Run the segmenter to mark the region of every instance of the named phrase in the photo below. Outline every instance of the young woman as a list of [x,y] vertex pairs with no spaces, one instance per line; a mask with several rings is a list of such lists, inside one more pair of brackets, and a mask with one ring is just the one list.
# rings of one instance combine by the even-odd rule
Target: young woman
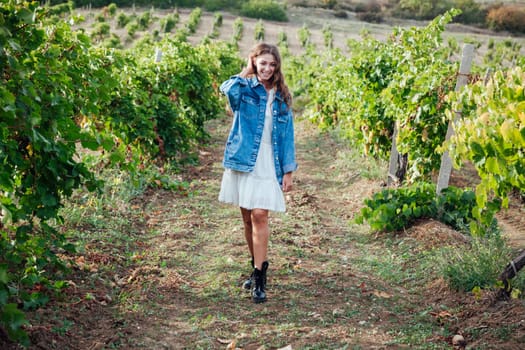
[[251,50],[246,67],[238,74],[223,83],[220,88],[227,97],[234,116],[224,153],[223,165],[225,169],[223,176],[219,198],[221,202],[230,203],[240,207],[244,228],[245,237],[252,260],[253,273],[243,286],[252,290],[253,301],[257,303],[266,301],[266,277],[268,266],[268,243],[270,234],[268,220],[269,211],[285,212],[284,192],[292,190],[292,172],[297,169],[295,154],[293,116],[291,107],[292,99],[281,70],[281,57],[276,46],[260,42]]

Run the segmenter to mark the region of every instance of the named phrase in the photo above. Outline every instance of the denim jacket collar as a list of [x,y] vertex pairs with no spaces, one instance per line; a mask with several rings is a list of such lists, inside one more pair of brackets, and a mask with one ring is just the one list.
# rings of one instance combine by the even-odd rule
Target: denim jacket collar
[[[254,89],[258,87],[259,85],[263,87],[264,88],[263,84],[259,81],[256,75],[251,76],[253,77],[248,78],[249,83],[250,87]],[[276,91],[275,96],[274,98],[278,100],[279,102],[283,102],[284,100],[281,95],[279,91]]]

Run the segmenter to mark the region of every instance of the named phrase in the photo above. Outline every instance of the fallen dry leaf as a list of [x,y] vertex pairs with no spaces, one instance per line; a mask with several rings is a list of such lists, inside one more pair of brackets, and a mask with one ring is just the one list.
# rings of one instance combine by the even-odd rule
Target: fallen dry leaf
[[236,340],[232,340],[234,341],[231,341],[230,345],[229,343],[228,346],[226,348],[226,350],[235,350],[236,348]]
[[277,350],[292,350],[292,346],[290,345],[288,345],[284,347]]
[[435,312],[429,313],[435,317],[439,318],[443,318],[452,317],[452,314],[450,312],[446,311],[441,311],[439,312]]
[[373,290],[375,291],[372,291],[372,294],[378,297],[383,298],[387,298],[387,299],[392,297],[392,295],[386,292],[377,290]]

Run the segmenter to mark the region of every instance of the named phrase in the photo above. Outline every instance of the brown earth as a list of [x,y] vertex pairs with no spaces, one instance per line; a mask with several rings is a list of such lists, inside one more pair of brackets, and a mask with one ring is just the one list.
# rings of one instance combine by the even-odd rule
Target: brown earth
[[[212,137],[211,143],[200,150],[200,164],[187,169],[182,175],[191,185],[191,193],[149,190],[132,201],[128,219],[133,232],[129,232],[139,252],[126,267],[118,253],[110,253],[102,241],[88,246],[84,254],[75,257],[77,266],[65,295],[52,301],[44,308],[29,314],[32,327],[28,328],[33,344],[30,349],[252,349],[279,349],[288,344],[293,349],[321,348],[334,349],[348,346],[358,349],[396,349],[415,348],[452,349],[452,334],[463,334],[470,349],[521,349],[525,338],[525,308],[522,300],[497,301],[491,291],[483,292],[477,299],[470,294],[451,291],[441,279],[414,286],[393,283],[351,264],[356,259],[366,258],[360,240],[367,239],[367,252],[383,251],[385,239],[411,245],[415,250],[428,250],[442,245],[467,245],[464,236],[439,222],[423,221],[402,233],[377,235],[374,239],[348,222],[360,209],[363,199],[382,188],[383,181],[364,179],[339,167],[338,153],[346,148],[326,135],[321,135],[303,120],[297,123],[298,159],[301,166],[295,177],[295,189],[287,198],[288,214],[271,218],[273,254],[268,303],[255,306],[238,286],[245,275],[246,255],[237,211],[218,204],[215,197],[222,171],[220,164],[223,140],[228,121],[215,121],[211,127]],[[401,325],[414,324],[424,312],[436,327],[446,328],[450,337],[440,334],[412,340],[413,347],[396,342],[395,331]],[[202,282],[205,266],[192,260],[211,261],[222,255],[216,277],[218,290],[208,290],[210,281]],[[169,260],[179,251],[192,252],[186,265],[171,261],[163,267],[155,258]],[[17,348],[0,337],[0,348],[8,350]],[[191,241],[200,234],[212,235],[215,239]],[[255,336],[250,333],[251,324],[259,330]],[[300,312],[299,320],[288,315]],[[226,247],[216,241],[223,236]]]

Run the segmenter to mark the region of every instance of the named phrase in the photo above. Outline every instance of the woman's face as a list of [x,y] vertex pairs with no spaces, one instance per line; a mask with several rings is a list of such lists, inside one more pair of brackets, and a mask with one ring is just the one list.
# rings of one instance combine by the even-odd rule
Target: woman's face
[[264,84],[265,82],[269,82],[273,75],[277,66],[277,62],[274,56],[269,53],[265,53],[267,54],[262,54],[256,57],[254,64],[255,65],[258,79]]

